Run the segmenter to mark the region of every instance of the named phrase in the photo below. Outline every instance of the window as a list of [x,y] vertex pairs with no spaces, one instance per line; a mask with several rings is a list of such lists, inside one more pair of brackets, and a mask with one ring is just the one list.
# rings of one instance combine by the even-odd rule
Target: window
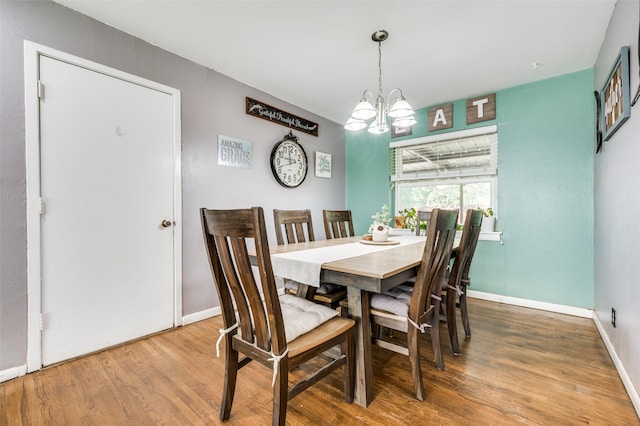
[[497,188],[497,126],[487,126],[462,131],[391,143],[391,179],[395,184],[395,202],[396,210],[415,208],[417,210],[429,210],[433,208],[457,209],[460,213],[459,222],[463,224],[465,211],[470,208],[485,208],[492,207],[496,212]]

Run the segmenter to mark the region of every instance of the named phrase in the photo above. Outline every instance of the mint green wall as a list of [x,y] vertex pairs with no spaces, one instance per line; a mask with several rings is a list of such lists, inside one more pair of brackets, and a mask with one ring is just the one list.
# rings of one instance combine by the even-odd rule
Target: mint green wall
[[389,158],[389,140],[388,135],[371,135],[364,130],[357,132],[346,132],[345,139],[346,145],[345,160],[346,200],[347,208],[352,210],[354,225],[357,234],[366,233],[372,220],[371,216],[381,208],[383,204],[391,205],[391,200],[388,162]]
[[[496,91],[497,116],[495,120],[479,123],[476,127],[497,123],[499,135],[498,164],[498,227],[503,233],[503,243],[484,241],[479,243],[472,269],[473,290],[576,307],[592,308],[594,303],[593,192],[593,70],[589,69],[534,83]],[[346,169],[347,207],[353,211],[356,232],[366,232],[372,215],[384,203],[390,204],[393,197],[389,187],[388,158],[390,134],[374,137],[363,131],[356,133],[346,132]],[[476,126],[466,126],[465,99],[454,101],[454,131]],[[409,139],[437,133],[426,131],[427,108],[417,110],[418,123]]]

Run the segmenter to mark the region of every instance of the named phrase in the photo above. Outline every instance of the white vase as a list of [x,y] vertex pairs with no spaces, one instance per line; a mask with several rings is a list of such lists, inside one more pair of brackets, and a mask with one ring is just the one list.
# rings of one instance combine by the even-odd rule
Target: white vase
[[372,234],[372,240],[375,242],[383,242],[387,241],[388,233],[388,227],[381,225],[379,225],[373,229]]
[[491,216],[487,217],[483,217],[483,219],[481,225],[481,232],[494,232],[495,230],[495,220],[496,220],[495,216]]

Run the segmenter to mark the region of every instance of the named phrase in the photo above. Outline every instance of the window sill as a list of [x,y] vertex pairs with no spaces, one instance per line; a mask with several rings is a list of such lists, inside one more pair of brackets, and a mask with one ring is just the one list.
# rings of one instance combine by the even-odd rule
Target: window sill
[[[483,232],[481,231],[479,235],[479,241],[489,241],[502,242],[502,232]],[[404,229],[392,228],[389,232],[389,236],[408,235],[412,235],[415,233],[409,229]],[[462,234],[462,230],[458,230],[456,237],[460,238]]]
[[502,232],[480,232],[479,236],[479,240],[482,241],[490,241],[501,242],[502,244]]
[[[479,241],[493,241],[502,243],[502,232],[485,232],[481,231],[478,238]],[[462,230],[457,230],[456,233],[456,239],[460,239],[462,235]]]

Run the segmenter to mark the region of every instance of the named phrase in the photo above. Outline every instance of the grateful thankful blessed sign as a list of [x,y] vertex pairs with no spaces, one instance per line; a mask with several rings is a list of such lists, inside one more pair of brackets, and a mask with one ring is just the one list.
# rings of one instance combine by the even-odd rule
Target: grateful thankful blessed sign
[[281,110],[259,101],[246,97],[246,113],[281,125],[307,133],[318,137],[318,124]]

